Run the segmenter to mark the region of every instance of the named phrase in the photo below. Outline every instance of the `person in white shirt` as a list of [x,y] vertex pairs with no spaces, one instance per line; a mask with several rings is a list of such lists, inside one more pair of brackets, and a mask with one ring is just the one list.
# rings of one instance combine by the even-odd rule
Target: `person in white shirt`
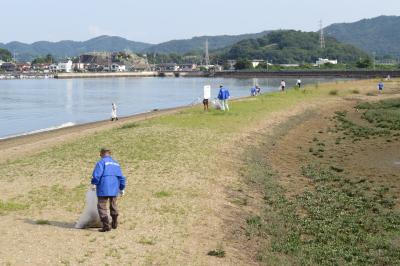
[[282,80],[280,86],[281,84],[281,91],[285,91],[286,83],[284,80]]
[[115,103],[112,103],[112,108],[111,117],[111,121],[118,120],[117,113],[117,107]]
[[301,79],[298,79],[296,85],[297,83],[298,88],[301,88],[301,83],[302,83]]

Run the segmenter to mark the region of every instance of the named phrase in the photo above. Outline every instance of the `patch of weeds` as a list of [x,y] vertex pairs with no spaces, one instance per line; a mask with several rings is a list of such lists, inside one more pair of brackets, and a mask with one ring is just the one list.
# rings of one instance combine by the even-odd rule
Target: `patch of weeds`
[[119,249],[114,248],[112,248],[108,250],[105,255],[107,257],[113,257],[119,259],[121,258],[121,256],[118,250]]
[[50,221],[46,220],[38,219],[40,220],[37,220],[36,219],[35,224],[40,225],[51,225]]
[[330,166],[330,169],[338,173],[340,173],[344,171],[344,169],[336,166]]
[[347,118],[347,112],[335,112],[335,118],[338,124],[336,125],[338,130],[342,132],[343,132],[344,135],[349,136],[351,137],[353,142],[360,141],[361,139],[362,138],[367,139],[371,137],[372,136],[386,136],[391,134],[390,130],[386,129],[379,128],[373,127],[368,127],[356,124],[354,122]]
[[222,258],[225,257],[226,253],[223,248],[222,245],[223,244],[218,244],[218,246],[215,250],[211,250],[206,254],[209,256],[213,256],[218,258]]
[[335,96],[338,95],[338,90],[334,89],[335,90],[331,90],[329,91],[329,95]]
[[62,265],[67,265],[67,266],[72,264],[66,259],[61,259],[60,262]]
[[254,216],[246,219],[246,225],[247,223],[246,232],[246,236],[260,235],[260,231],[262,227],[262,220],[260,216]]
[[136,128],[140,125],[137,123],[128,123],[124,125],[117,129],[122,130]]
[[7,214],[5,213],[16,211],[27,209],[29,206],[29,205],[16,202],[12,201],[6,201],[0,200],[0,215]]
[[138,242],[139,244],[146,245],[155,245],[156,243],[154,239],[149,238],[141,237]]
[[237,197],[231,200],[233,201],[230,201],[234,204],[242,206],[246,206],[248,205],[248,201],[247,198],[243,197]]
[[377,95],[371,92],[369,92],[365,94],[367,95],[365,96],[375,96]]
[[172,193],[165,191],[160,191],[158,193],[157,191],[154,195],[156,198],[160,198],[169,197],[173,194]]
[[355,89],[354,89],[350,92],[354,94],[358,94],[361,92],[359,90]]

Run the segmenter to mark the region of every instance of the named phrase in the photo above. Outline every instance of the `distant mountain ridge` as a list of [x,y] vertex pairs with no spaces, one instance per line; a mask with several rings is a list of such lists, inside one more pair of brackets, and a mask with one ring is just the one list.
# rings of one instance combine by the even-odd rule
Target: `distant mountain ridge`
[[[263,31],[263,32],[251,34],[207,36],[194,37],[190,39],[174,40],[157,44],[153,44],[133,41],[117,36],[101,36],[85,41],[74,41],[68,40],[56,42],[41,41],[30,44],[19,42],[11,42],[6,44],[0,43],[0,47],[16,53],[17,60],[28,61],[40,56],[51,54],[58,58],[62,58],[76,56],[82,53],[97,51],[107,51],[112,52],[128,50],[138,54],[169,53],[183,54],[192,52],[203,53],[205,42],[208,38],[210,52],[215,50],[226,51],[230,50],[234,45],[241,41],[261,38],[274,31]],[[366,19],[352,23],[343,23],[333,24],[325,28],[326,36],[331,36],[341,42],[350,44],[371,54],[375,52],[379,55],[391,55],[396,57],[400,56],[400,16],[381,16],[370,19]]]
[[76,56],[82,53],[97,51],[106,51],[115,52],[119,51],[130,50],[133,52],[139,52],[153,45],[151,44],[131,41],[121,37],[113,36],[101,36],[85,41],[70,41],[70,40],[55,42],[40,41],[31,44],[27,44],[19,42],[12,42],[5,44],[0,43],[0,47],[8,50],[13,53],[15,52],[18,59],[22,60],[30,60],[36,57],[51,54],[59,58],[71,56]]
[[400,16],[381,16],[369,19],[365,19],[352,23],[341,23],[333,24],[325,28],[325,31],[328,36],[334,37],[338,40],[345,43],[351,44],[371,54],[375,52],[378,55],[391,55],[396,57],[400,56]]
[[245,39],[261,37],[269,33],[267,31],[252,34],[232,35],[204,36],[181,40],[174,40],[158,44],[153,44],[131,41],[121,37],[115,36],[101,36],[85,41],[74,41],[68,40],[56,42],[41,41],[28,44],[20,42],[11,42],[6,44],[0,43],[0,47],[8,50],[13,53],[15,52],[18,59],[27,61],[39,56],[43,56],[47,54],[51,54],[58,58],[77,56],[79,54],[96,51],[104,51],[113,52],[129,50],[135,53],[173,53],[182,54],[195,51],[199,52],[204,50],[205,42],[208,38],[210,51],[231,46],[236,43]]

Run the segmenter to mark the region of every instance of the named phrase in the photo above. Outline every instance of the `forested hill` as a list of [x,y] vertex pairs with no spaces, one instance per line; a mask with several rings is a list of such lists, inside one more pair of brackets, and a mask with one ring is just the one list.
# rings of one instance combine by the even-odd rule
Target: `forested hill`
[[169,53],[182,54],[192,52],[200,51],[204,51],[206,39],[208,42],[210,51],[231,46],[239,41],[251,38],[256,38],[261,37],[269,33],[265,30],[264,32],[251,34],[233,35],[204,36],[198,37],[194,37],[190,39],[174,40],[166,42],[151,46],[144,50],[144,52],[151,53]]
[[334,37],[340,41],[351,44],[364,50],[371,54],[375,52],[379,55],[391,55],[395,57],[400,56],[400,16],[382,16],[370,19],[364,19],[360,21],[352,23],[346,23],[334,24],[326,28],[325,31],[328,35]]
[[270,62],[283,64],[296,63],[307,63],[314,62],[319,58],[337,59],[341,62],[353,62],[358,60],[363,57],[369,57],[366,53],[359,49],[351,45],[341,43],[331,37],[326,38],[326,49],[320,49],[319,33],[288,30],[286,31],[278,31],[272,32],[261,38],[244,40],[237,43],[227,52],[220,54],[221,59],[258,59],[269,60]]

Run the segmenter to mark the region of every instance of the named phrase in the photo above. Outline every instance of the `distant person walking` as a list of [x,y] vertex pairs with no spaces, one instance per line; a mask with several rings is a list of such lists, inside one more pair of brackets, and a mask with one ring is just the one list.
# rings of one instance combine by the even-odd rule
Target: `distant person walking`
[[381,94],[383,92],[384,86],[383,82],[381,82],[383,81],[379,82],[378,87],[379,94]]
[[[126,183],[126,179],[123,175],[119,164],[111,158],[111,150],[103,147],[100,151],[101,160],[98,161],[93,172],[91,183],[96,192],[98,199],[98,211],[103,227],[98,231],[105,232],[112,230],[110,228],[117,229],[118,221],[117,196],[119,195],[123,195]],[[107,204],[109,201],[110,213],[112,218],[111,227],[110,226],[109,218],[107,208]]]
[[259,95],[261,94],[261,88],[258,86],[256,86],[256,94]]
[[301,88],[301,86],[302,82],[301,79],[298,79],[296,83],[299,89]]
[[209,109],[209,100],[211,97],[211,86],[209,85],[205,86],[204,85],[203,101],[204,111],[208,111]]
[[282,93],[284,90],[285,92],[286,84],[286,83],[283,79],[280,84],[281,88]]
[[230,95],[229,90],[221,85],[220,88],[218,96],[218,98],[221,104],[221,110],[225,111],[225,110],[229,111],[229,106],[228,101],[230,97]]
[[115,103],[112,103],[111,119],[111,121],[118,120],[117,111],[117,107]]
[[257,88],[256,87],[252,87],[251,90],[251,96],[256,96],[257,92]]

